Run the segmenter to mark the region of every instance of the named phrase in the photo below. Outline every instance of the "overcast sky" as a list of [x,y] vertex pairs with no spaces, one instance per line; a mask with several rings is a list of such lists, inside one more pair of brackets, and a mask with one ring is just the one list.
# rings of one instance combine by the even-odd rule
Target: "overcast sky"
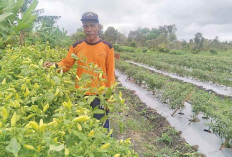
[[193,37],[197,32],[201,32],[204,37],[212,39],[217,35],[221,41],[229,40],[232,41],[232,0],[125,0],[55,0],[40,0],[37,9],[44,9],[45,11],[43,15],[56,15],[61,17],[57,24],[62,28],[62,27],[70,33],[74,33],[81,24],[80,20],[83,13],[89,11],[96,12],[99,16],[100,23],[103,24],[105,30],[109,26],[114,26],[119,31],[126,34],[131,30],[136,30],[140,25],[141,27],[156,28],[162,25],[176,24],[177,30],[177,36],[179,40],[183,39],[188,40]]

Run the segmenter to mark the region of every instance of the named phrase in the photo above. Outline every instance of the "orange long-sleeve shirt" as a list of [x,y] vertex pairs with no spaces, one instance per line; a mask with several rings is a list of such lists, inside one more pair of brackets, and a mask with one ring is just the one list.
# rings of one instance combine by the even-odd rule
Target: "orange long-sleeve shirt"
[[[110,87],[115,81],[115,73],[114,54],[114,50],[109,42],[100,39],[98,42],[94,43],[90,43],[85,40],[74,43],[70,48],[67,56],[58,63],[56,64],[60,67],[62,67],[64,72],[68,71],[74,64],[77,60],[77,65],[86,66],[90,63],[93,63],[99,66],[104,73],[104,74],[106,74],[101,77],[104,78],[108,81],[104,82],[99,82],[98,79],[93,79],[91,83],[92,88],[102,86]],[[84,68],[78,66],[77,71],[77,76],[80,77],[84,73],[90,74],[95,77],[95,76],[94,72],[89,71]],[[76,56],[81,59],[86,58],[88,62],[84,63],[78,59],[79,60],[74,59],[72,56],[72,54],[78,55]],[[78,87],[78,85],[75,86]]]

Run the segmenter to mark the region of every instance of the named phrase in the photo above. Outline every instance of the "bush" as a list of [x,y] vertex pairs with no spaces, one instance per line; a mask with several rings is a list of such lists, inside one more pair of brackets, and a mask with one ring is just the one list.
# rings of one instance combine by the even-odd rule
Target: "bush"
[[135,52],[135,48],[134,47],[126,46],[119,46],[117,51],[120,52]]
[[119,51],[119,49],[120,45],[118,44],[114,44],[113,46],[115,51]]
[[216,49],[212,48],[210,50],[211,55],[212,54],[217,54],[217,53]]
[[177,50],[171,50],[170,54],[177,55],[182,55],[183,53]]
[[136,43],[137,42],[133,41],[129,43],[129,46],[134,47],[135,49],[136,45]]
[[159,45],[158,47],[158,51],[164,53],[168,53],[170,51],[167,47],[166,45]]
[[192,49],[191,53],[196,54],[200,53],[200,49],[199,48],[195,48],[193,49]]
[[114,44],[113,46],[115,51],[120,52],[135,52],[135,48],[134,47],[126,46],[121,46],[118,44]]
[[148,48],[143,48],[142,51],[144,53],[146,53],[148,50]]

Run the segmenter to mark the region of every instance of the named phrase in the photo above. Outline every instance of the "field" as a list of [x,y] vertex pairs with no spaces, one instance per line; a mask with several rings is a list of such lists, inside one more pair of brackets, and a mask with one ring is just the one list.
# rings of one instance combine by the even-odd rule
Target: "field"
[[[181,133],[177,131],[172,127],[170,125],[165,118],[160,115],[153,109],[148,107],[136,96],[135,91],[131,91],[125,88],[120,88],[125,99],[125,103],[127,104],[128,109],[122,114],[120,118],[122,119],[123,125],[122,127],[124,132],[120,133],[120,128],[112,118],[112,127],[115,131],[112,137],[116,137],[117,139],[124,138],[131,138],[131,142],[133,143],[133,148],[141,157],[166,156],[174,157],[177,156],[200,156],[198,157],[205,156],[197,151],[197,146],[191,146],[187,143],[186,143],[184,139],[180,137]],[[118,112],[115,113],[118,115]]]
[[120,52],[120,59],[115,66],[122,72],[127,75],[129,80],[132,79],[139,85],[143,86],[155,94],[161,102],[169,106],[169,108],[173,109],[172,117],[179,111],[185,108],[185,102],[190,103],[192,108],[192,118],[190,124],[198,121],[198,115],[202,114],[206,117],[211,119],[210,123],[208,124],[211,131],[222,139],[220,150],[224,147],[231,147],[232,137],[232,121],[231,117],[232,113],[232,105],[230,96],[220,95],[214,92],[205,90],[190,83],[185,83],[180,80],[172,78],[136,65],[131,64],[124,61],[133,61],[137,63],[142,63],[153,68],[181,76],[193,78],[203,82],[209,82],[230,87],[231,87],[231,54],[226,57],[224,55],[225,53],[229,54],[229,52],[224,52],[214,55],[207,53],[198,54],[194,55],[190,53],[181,52],[177,54],[170,53],[152,52],[145,53],[137,51],[129,52],[123,51],[125,52]]
[[[104,105],[111,110],[110,118],[112,122],[112,129],[109,133],[101,127],[101,122],[92,118],[94,113],[99,113],[100,111],[90,109],[89,104],[96,96],[84,97],[85,92],[87,92],[89,88],[74,88],[74,82],[69,80],[75,80],[74,74],[75,67],[68,73],[57,73],[57,70],[53,67],[46,69],[42,66],[45,60],[58,60],[65,55],[66,50],[57,48],[52,50],[49,45],[40,45],[14,48],[10,46],[3,51],[1,59],[1,73],[0,77],[1,87],[0,99],[1,103],[1,146],[1,156],[31,156],[32,154],[38,156],[49,155],[64,156],[71,156],[79,154],[89,156],[107,156],[111,155],[132,156],[205,156],[197,151],[198,146],[191,146],[180,137],[181,133],[172,128],[168,122],[153,109],[147,107],[133,92],[119,86],[114,89],[106,89],[99,87],[96,91],[100,92],[104,90],[108,97],[99,96],[105,103]],[[208,55],[198,56],[179,55],[154,53],[126,52],[120,52],[121,59],[116,61],[116,68],[128,76],[128,80],[133,80],[138,84],[153,92],[162,103],[173,110],[172,116],[174,116],[185,108],[185,102],[191,103],[192,109],[192,114],[190,124],[198,121],[198,115],[202,114],[206,117],[211,119],[209,126],[209,131],[211,131],[222,139],[221,148],[231,147],[232,131],[232,118],[231,101],[230,97],[216,94],[202,89],[192,84],[183,82],[148,70],[124,61],[129,60],[149,65],[161,70],[178,74],[175,70],[187,66],[180,60],[189,57],[204,63],[207,62]],[[201,65],[193,64],[189,65],[188,69],[193,69],[194,65],[199,69],[203,71],[207,68]],[[169,58],[167,60],[169,67],[180,67],[170,70],[158,66],[167,64],[165,58]],[[85,76],[79,80],[83,85],[91,76]],[[219,73],[229,66],[221,66],[215,73]],[[224,60],[230,64],[228,59]],[[201,81],[207,81],[199,78]],[[109,137],[112,133],[113,137]],[[90,71],[92,66],[89,67]]]
[[158,69],[177,74],[180,76],[192,77],[203,81],[208,81],[214,83],[232,87],[232,72],[231,68],[232,64],[231,57],[226,57],[229,55],[221,55],[223,56],[217,55],[206,54],[204,55],[195,55],[187,53],[182,55],[168,54],[156,52],[156,53],[145,54],[143,53],[137,53],[131,54],[125,53],[121,53],[121,58],[122,58],[126,60],[130,60],[141,63],[145,63],[146,65],[153,66]]
[[[159,26],[155,29],[152,25],[148,28],[137,26],[137,30],[128,30],[126,26],[136,26],[129,21],[119,22],[121,17],[132,19],[132,12],[126,7],[125,13],[129,15],[123,16],[122,3],[113,7],[120,7],[120,18],[112,18],[107,10],[113,13],[111,9],[102,10],[96,7],[99,12],[100,23],[95,13],[90,12],[80,15],[81,21],[74,24],[77,14],[65,8],[71,8],[71,4],[75,4],[75,11],[88,9],[91,5],[84,5],[79,1],[70,1],[68,6],[62,1],[57,0],[55,10],[59,11],[59,15],[46,15],[46,8],[53,9],[55,2],[51,2],[52,6],[48,7],[49,2],[46,1],[45,9],[37,8],[40,0],[5,0],[0,2],[0,157],[156,157],[232,157],[232,42],[220,40],[217,34],[210,34],[216,38],[208,39],[198,32],[191,38],[180,40],[176,33],[177,29],[176,24]],[[56,63],[66,57],[68,51],[77,53],[69,53],[76,63],[67,73]],[[108,56],[112,56],[115,51],[115,70],[116,82],[110,87],[99,85],[111,77],[113,81],[113,65]],[[69,19],[64,20],[72,31],[61,28],[57,22],[61,17],[60,7],[64,7]],[[93,62],[87,64],[86,58],[78,57],[82,52],[92,57],[92,50],[99,47],[99,54],[94,54]],[[97,97],[104,109],[91,108],[91,103]],[[108,24],[112,24],[125,27],[126,35]],[[87,71],[79,77],[76,70],[80,67]],[[111,125],[109,130],[102,127],[108,118]],[[93,117],[97,114],[105,115],[99,120]],[[145,16],[141,14],[141,19],[148,17],[152,19],[151,14]],[[105,69],[100,68],[95,62],[100,62]],[[140,11],[148,1],[141,6],[135,12]],[[103,23],[108,16],[110,23]],[[92,87],[90,83],[94,83],[97,87]],[[71,66],[66,59],[62,60]],[[184,19],[184,13],[180,19]],[[75,14],[75,20],[71,16]],[[105,24],[109,27],[103,28]],[[109,110],[109,115],[105,113]],[[197,23],[193,25],[202,25]]]

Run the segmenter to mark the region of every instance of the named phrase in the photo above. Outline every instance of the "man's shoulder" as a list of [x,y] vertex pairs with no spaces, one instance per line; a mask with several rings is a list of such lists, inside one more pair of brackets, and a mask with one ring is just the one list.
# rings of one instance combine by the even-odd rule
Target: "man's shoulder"
[[108,46],[109,50],[110,49],[113,47],[111,43],[107,41],[103,40],[101,40],[102,43]]
[[74,48],[84,42],[86,40],[79,40],[77,41],[72,45],[73,47]]

